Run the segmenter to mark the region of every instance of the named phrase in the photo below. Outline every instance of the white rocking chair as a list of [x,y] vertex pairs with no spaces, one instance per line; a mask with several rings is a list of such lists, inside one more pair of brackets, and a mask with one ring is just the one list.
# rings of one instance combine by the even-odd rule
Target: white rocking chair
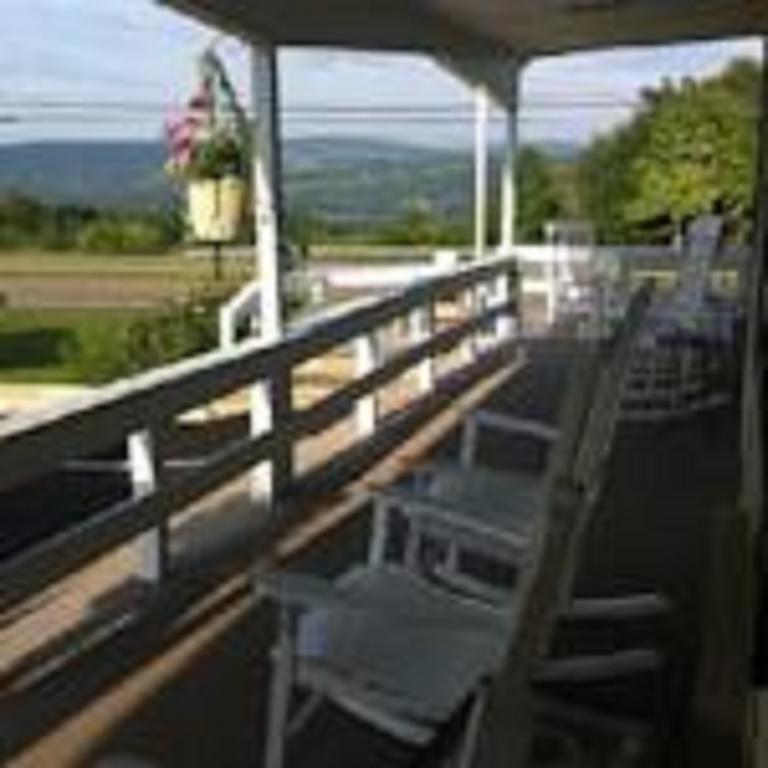
[[676,288],[671,295],[657,304],[648,315],[646,327],[638,340],[634,362],[630,369],[620,418],[629,421],[650,422],[689,415],[721,406],[728,402],[728,349],[732,341],[736,315],[734,306],[714,302],[708,297],[709,275],[720,244],[723,222],[718,216],[702,216],[691,223]]
[[[373,494],[374,526],[369,551],[369,562],[374,566],[387,561],[393,538],[397,539],[397,519],[402,517],[406,528],[402,540],[402,557],[407,566],[412,568],[421,560],[423,544],[431,544],[443,549],[439,561],[433,564],[433,570],[448,582],[475,596],[494,598],[496,589],[484,579],[477,579],[463,569],[462,552],[471,552],[516,568],[525,562],[537,520],[546,512],[548,487],[555,469],[554,445],[558,438],[559,431],[550,425],[489,411],[478,411],[465,418],[462,427],[460,458],[458,462],[431,463],[418,467],[402,482]],[[529,438],[545,444],[549,452],[548,467],[542,471],[496,469],[481,465],[478,455],[482,432],[497,431],[509,436]],[[500,599],[506,596],[508,587],[500,588]]]
[[[504,600],[510,585],[473,573],[465,565],[465,554],[506,565],[505,577],[524,563],[528,555],[536,522],[546,511],[551,485],[559,475],[562,457],[551,447],[557,445],[560,431],[552,425],[488,411],[478,411],[465,418],[462,429],[459,461],[424,465],[415,469],[405,481],[374,494],[374,531],[369,552],[369,562],[374,566],[386,561],[393,539],[397,539],[397,518],[404,519],[405,530],[402,559],[411,568],[421,559],[424,545],[438,549],[438,556],[431,568],[442,580],[466,593],[494,601]],[[599,495],[607,459],[610,453],[626,375],[637,336],[644,324],[650,292],[646,290],[636,295],[630,307],[628,319],[615,341],[617,366],[607,367],[587,386],[593,388],[595,409],[590,427],[598,437],[589,448],[589,468],[581,470],[579,480],[591,503]],[[542,443],[548,448],[546,466],[542,471],[497,469],[483,465],[479,459],[482,432],[499,432],[510,438],[522,438]],[[644,596],[638,603],[646,604]]]
[[[472,597],[462,596],[426,579],[416,564],[376,562],[355,566],[331,581],[297,573],[262,574],[255,579],[258,593],[275,599],[281,608],[279,638],[275,653],[265,767],[283,767],[287,738],[304,724],[320,701],[327,700],[407,745],[425,745],[462,706],[470,705],[465,734],[456,752],[459,766],[469,765],[486,686],[498,668],[529,592],[525,586],[533,581],[524,575],[539,567],[534,555],[519,566],[523,576],[506,594],[504,603],[487,604]],[[548,507],[567,486],[573,488],[573,497],[585,510],[595,499],[579,491],[581,473],[592,454],[591,443],[604,437],[604,421],[595,417],[601,406],[590,389],[589,397],[580,392],[569,396],[569,427],[555,450],[558,456],[552,482],[539,507],[541,513],[531,523],[531,536],[540,541],[548,535]],[[655,669],[660,660],[653,650],[633,649],[605,656],[558,660],[531,671],[551,679],[583,680]],[[311,694],[291,718],[295,687],[306,689]],[[571,567],[564,562],[563,584],[570,585]],[[611,359],[622,356],[623,346]]]

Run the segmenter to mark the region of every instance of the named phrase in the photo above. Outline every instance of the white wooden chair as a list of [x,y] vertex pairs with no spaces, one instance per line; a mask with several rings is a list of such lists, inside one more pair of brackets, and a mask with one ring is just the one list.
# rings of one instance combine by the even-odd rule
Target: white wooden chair
[[[402,567],[390,564],[376,569],[359,565],[331,582],[305,574],[275,573],[260,577],[256,589],[277,599],[280,604],[279,638],[274,653],[265,768],[281,768],[285,763],[286,741],[301,729],[323,701],[328,701],[397,741],[420,748],[433,740],[438,730],[463,707],[469,707],[468,723],[457,751],[462,768],[472,751],[477,716],[482,706],[485,685],[500,667],[509,634],[516,632],[516,596],[513,592],[503,611],[450,593]],[[537,664],[531,673],[537,682],[575,685],[656,671],[662,663],[656,650],[633,648],[615,652],[564,658]],[[296,692],[301,689],[309,695],[296,707]]]
[[[537,519],[545,513],[551,486],[560,472],[562,458],[552,448],[558,441],[559,429],[548,424],[494,412],[478,411],[466,417],[463,423],[458,461],[428,464],[417,468],[402,482],[374,494],[374,530],[369,550],[369,562],[374,566],[386,561],[398,532],[397,519],[403,519],[399,557],[411,568],[422,559],[422,550],[431,544],[438,557],[432,557],[432,569],[441,579],[467,593],[492,600],[504,600],[509,585],[472,572],[466,565],[466,555],[497,561],[507,566],[507,576],[526,561]],[[595,406],[591,428],[597,437],[591,447],[588,465],[583,463],[579,480],[592,503],[599,493],[613,438],[623,391],[623,379],[629,366],[637,336],[643,326],[650,294],[647,288],[631,305],[627,322],[612,343],[616,346],[620,370],[606,366],[590,385]],[[543,470],[492,468],[481,463],[481,436],[494,430],[511,442],[519,438],[543,444],[548,455]]]
[[[470,708],[463,740],[456,751],[460,766],[470,759],[486,684],[497,670],[528,594],[525,585],[534,582],[525,576],[511,589],[507,589],[505,603],[486,604],[473,597],[464,597],[431,582],[407,563],[386,563],[382,561],[354,566],[332,581],[297,573],[260,574],[255,581],[258,592],[276,600],[280,606],[279,639],[275,651],[265,768],[283,768],[287,738],[303,725],[321,700],[328,700],[393,737],[408,744],[423,745],[431,741],[443,724],[464,705]],[[582,474],[594,452],[588,443],[603,438],[603,420],[596,418],[596,400],[578,394],[569,396],[569,428],[555,449],[558,456],[549,495],[551,501],[567,487],[573,488],[573,498],[582,507],[594,501],[579,490]],[[596,676],[626,674],[657,667],[659,659],[654,651],[632,648],[607,657],[558,660],[535,671],[552,679],[585,679]],[[548,526],[546,500],[541,514],[531,524],[533,539],[546,538]],[[310,694],[292,717],[295,688],[307,689]],[[539,566],[534,556],[520,566],[523,574]],[[570,572],[563,578],[570,583]]]
[[[303,726],[318,704],[325,699],[397,740],[413,746],[422,746],[433,740],[436,730],[480,691],[483,682],[501,660],[506,636],[514,629],[514,613],[498,611],[473,600],[458,598],[401,566],[393,565],[378,567],[356,566],[331,582],[298,573],[273,574],[259,579],[258,588],[277,599],[281,607],[280,636],[275,651],[265,767],[280,768],[284,763],[285,740]],[[296,688],[307,690],[311,694],[289,721]]]
[[658,302],[649,313],[645,328],[638,338],[634,362],[630,369],[620,418],[628,421],[649,422],[684,416],[722,406],[729,401],[727,371],[736,315],[735,306],[711,300],[708,291],[711,268],[720,246],[723,224],[719,216],[703,216],[694,220],[690,226],[677,284],[671,295]]
[[[463,568],[462,552],[476,553],[516,568],[525,561],[536,522],[546,511],[548,489],[555,471],[555,456],[551,449],[558,439],[558,429],[546,424],[489,411],[478,411],[465,418],[462,427],[460,457],[458,462],[431,463],[418,467],[402,482],[373,494],[373,530],[369,550],[369,562],[375,566],[390,560],[393,539],[401,538],[399,555],[411,569],[421,560],[423,547],[431,545],[438,550],[439,557],[432,565],[433,570],[447,581],[471,594],[493,598],[496,588],[481,578],[475,578]],[[482,434],[491,431],[544,443],[550,454],[544,471],[497,469],[483,466],[478,457]],[[400,517],[404,528],[399,537],[397,521]],[[501,587],[501,597],[506,596],[507,588]]]

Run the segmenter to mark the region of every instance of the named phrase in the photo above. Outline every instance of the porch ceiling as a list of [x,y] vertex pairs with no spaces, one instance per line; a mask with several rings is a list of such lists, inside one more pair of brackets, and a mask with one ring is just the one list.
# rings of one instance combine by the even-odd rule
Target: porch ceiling
[[264,39],[280,45],[325,46],[363,49],[465,53],[516,52],[526,57],[633,44],[659,44],[678,41],[768,34],[768,2],[764,0],[159,0],[246,39]]

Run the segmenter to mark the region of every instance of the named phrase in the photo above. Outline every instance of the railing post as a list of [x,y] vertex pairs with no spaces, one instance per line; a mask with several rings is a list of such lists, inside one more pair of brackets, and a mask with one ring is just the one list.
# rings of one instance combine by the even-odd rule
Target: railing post
[[[270,378],[252,387],[250,395],[251,401],[251,433],[254,437],[277,428],[291,416],[293,404],[292,393],[292,383],[290,370],[281,370],[274,373]],[[294,454],[292,442],[277,440],[272,450],[270,459],[257,466],[252,473],[251,484],[251,495],[254,501],[271,503],[279,500],[281,495],[289,488],[294,476]]]
[[[475,312],[479,314],[485,312],[496,305],[497,285],[497,279],[485,279],[475,286]],[[487,348],[494,343],[495,335],[495,330],[487,326],[483,326],[474,334],[476,351]]]
[[[356,371],[358,376],[364,376],[375,370],[379,363],[380,357],[380,346],[378,336],[375,330],[359,337],[355,341]],[[379,405],[377,393],[375,392],[358,400],[356,407],[356,417],[358,436],[365,437],[373,434],[377,426],[379,414]]]
[[551,326],[554,324],[557,316],[558,292],[558,280],[557,257],[558,255],[556,246],[553,245],[549,247],[544,264],[544,274],[546,306],[545,313],[545,321],[546,325]]
[[[435,316],[434,305],[430,302],[429,304],[415,308],[409,315],[409,329],[411,343],[415,345],[431,338],[434,332],[434,320]],[[415,369],[415,376],[418,392],[426,395],[434,389],[436,368],[433,356],[427,356]]]
[[[151,431],[145,430],[128,435],[127,449],[130,478],[134,496],[139,497],[155,491],[159,485],[160,475],[160,464],[157,458],[155,440]],[[168,522],[164,519],[153,529],[141,535],[138,540],[139,556],[139,576],[141,580],[154,585],[159,584],[167,573],[169,561],[169,535]]]
[[230,349],[234,347],[237,342],[237,320],[231,306],[226,304],[219,310],[218,319],[218,327],[219,347],[222,349]]
[[[513,294],[512,287],[515,283],[513,270],[511,268],[501,273],[495,280],[495,300],[497,305],[506,307],[505,313],[496,320],[495,327],[496,336],[499,341],[509,338],[516,332],[519,321],[520,306],[512,306]],[[513,311],[517,316],[513,316]]]
[[[468,321],[474,318],[478,311],[480,303],[477,284],[474,284],[463,291],[462,300],[465,315],[464,319]],[[474,361],[478,353],[478,333],[472,332],[466,337],[461,346],[461,351],[462,357],[465,363],[470,363]]]

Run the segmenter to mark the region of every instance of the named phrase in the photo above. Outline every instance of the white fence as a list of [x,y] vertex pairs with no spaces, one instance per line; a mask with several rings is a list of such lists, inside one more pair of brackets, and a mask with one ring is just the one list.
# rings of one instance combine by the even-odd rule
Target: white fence
[[[144,578],[161,579],[168,565],[168,532],[171,519],[189,505],[247,472],[257,470],[264,492],[278,501],[304,493],[346,469],[361,466],[381,451],[412,435],[434,403],[454,397],[472,382],[510,361],[518,281],[515,258],[497,258],[414,284],[394,294],[366,300],[303,325],[275,344],[249,342],[121,381],[45,411],[21,414],[0,423],[0,491],[46,476],[68,463],[86,458],[106,448],[127,444],[133,492],[85,522],[0,565],[0,613],[137,537],[147,553]],[[190,467],[170,471],[161,447],[164,430],[183,414],[246,387],[252,391],[252,431],[218,448]],[[298,367],[342,345],[353,345],[358,354],[357,376],[310,406],[297,408],[292,401],[292,378]],[[358,440],[300,477],[294,470],[294,452],[300,440],[323,431],[355,413]],[[379,423],[378,397],[383,387],[411,371],[418,396],[408,407]],[[407,344],[386,355],[378,343],[381,330],[400,320],[409,330]],[[435,324],[435,306],[455,300],[462,309],[445,327]],[[434,360],[457,347],[462,350],[460,365],[441,375]]]
[[[594,292],[596,273],[603,275],[602,286],[611,282],[617,293],[625,297],[649,277],[672,279],[678,268],[683,253],[669,246],[589,246],[561,244],[517,245],[513,254],[520,267],[522,297],[539,301],[542,307],[541,318],[545,326],[552,326],[566,304],[583,303],[585,289]],[[364,247],[362,260],[354,261],[352,251],[341,261],[311,262],[304,275],[307,286],[320,295],[329,290],[347,292],[370,293],[403,289],[417,281],[429,279],[453,270],[461,263],[470,264],[474,257],[468,250],[443,249],[429,255],[426,248],[397,249]],[[258,283],[248,283],[223,309],[220,318],[220,337],[223,348],[235,342],[239,328],[249,326],[258,314]],[[740,290],[742,270],[748,259],[748,248],[734,248],[721,255],[713,271],[713,281],[716,287],[732,292]],[[328,247],[323,249],[323,258],[332,257],[332,250]],[[601,295],[600,301],[610,301],[610,295]]]
[[[623,293],[628,293],[634,283],[639,284],[645,277],[671,275],[677,271],[682,254],[673,248],[664,246],[573,246],[557,245],[518,245],[513,252],[520,266],[522,296],[543,300],[545,322],[552,323],[558,314],[558,306],[569,288],[583,284],[595,271],[608,272],[621,285]],[[454,263],[469,262],[473,256],[462,251],[444,252],[436,253],[432,260],[403,260],[402,254],[394,261],[379,263],[356,263],[352,261],[319,263],[309,268],[311,279],[323,283],[329,288],[346,291],[376,291],[404,287],[415,281],[443,274],[451,259],[445,257],[452,253]],[[731,249],[715,264],[715,272],[730,273],[730,280],[723,281],[732,286],[738,281],[743,266],[747,261],[747,249]]]

